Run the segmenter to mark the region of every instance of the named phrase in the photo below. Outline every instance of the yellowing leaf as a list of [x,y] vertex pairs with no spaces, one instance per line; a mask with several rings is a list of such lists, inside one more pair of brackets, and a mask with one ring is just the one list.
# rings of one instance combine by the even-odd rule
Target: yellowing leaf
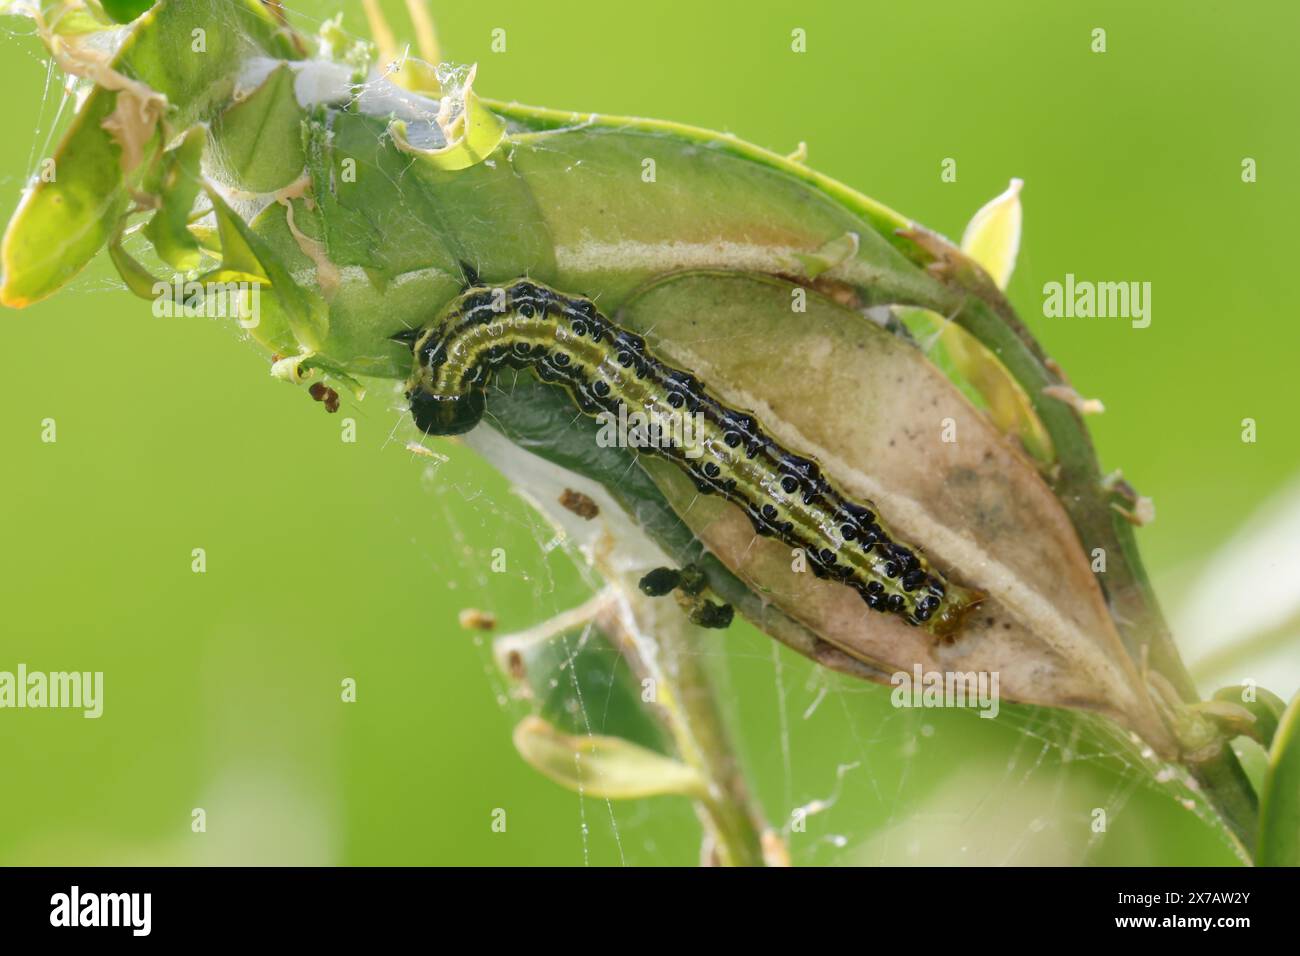
[[[1046,462],[1051,460],[1053,453],[1050,439],[1034,412],[1029,397],[995,356],[972,336],[953,322],[944,322],[939,338],[957,370],[985,400],[990,417],[1000,430],[1019,437],[1023,446],[1036,459]],[[1014,178],[1008,189],[977,211],[964,232],[962,250],[987,271],[999,288],[1005,289],[1015,264],[1021,235],[1022,213],[1019,197],[1022,181]]]
[[962,236],[961,249],[984,268],[994,280],[1000,289],[1006,289],[1015,265],[1020,242],[1022,225],[1022,209],[1019,196],[1023,183],[1021,179],[1012,179],[1007,189],[976,212]]
[[117,147],[101,123],[113,112],[115,93],[97,88],[77,114],[54,155],[56,179],[35,181],[28,187],[7,228],[0,251],[3,276],[0,299],[5,306],[22,307],[50,295],[77,274],[110,237],[127,205]]
[[400,150],[420,157],[439,170],[456,171],[476,165],[488,157],[506,137],[505,122],[485,106],[473,92],[472,87],[477,66],[470,69],[463,88],[463,110],[446,128],[448,144],[440,149],[424,149],[411,145],[406,134],[407,127],[404,121],[395,121],[388,126],[394,142]]
[[630,799],[672,794],[702,798],[707,796],[707,784],[694,768],[621,738],[599,735],[570,735],[561,732],[539,717],[529,715],[516,727],[513,737],[515,746],[524,760],[540,772],[569,789],[589,795],[614,799]]

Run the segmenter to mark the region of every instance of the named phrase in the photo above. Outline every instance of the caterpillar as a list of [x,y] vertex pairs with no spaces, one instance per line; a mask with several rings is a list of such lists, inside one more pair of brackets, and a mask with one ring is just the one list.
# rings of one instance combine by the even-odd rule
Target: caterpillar
[[751,413],[723,405],[692,375],[653,356],[642,337],[606,319],[589,299],[564,294],[535,281],[520,278],[498,288],[475,284],[449,303],[429,327],[400,338],[411,343],[415,361],[406,394],[416,426],[429,435],[453,435],[471,430],[484,415],[487,383],[499,366],[531,367],[542,380],[564,386],[581,411],[590,416],[641,413],[660,424],[691,415],[700,423],[695,447],[671,438],[643,449],[672,461],[687,472],[701,493],[719,495],[744,509],[756,532],[804,550],[814,575],[855,587],[871,610],[893,614],[942,638],[953,634],[983,594],[948,582],[918,552],[892,536],[871,502],[853,500],[822,475],[816,462],[791,452],[769,436]]

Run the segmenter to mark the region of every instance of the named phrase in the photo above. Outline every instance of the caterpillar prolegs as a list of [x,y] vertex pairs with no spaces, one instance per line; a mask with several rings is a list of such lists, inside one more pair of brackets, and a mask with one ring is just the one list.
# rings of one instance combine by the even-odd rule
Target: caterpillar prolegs
[[[854,587],[872,610],[895,614],[942,637],[952,634],[984,595],[945,581],[920,555],[890,534],[871,502],[852,500],[822,475],[815,461],[796,455],[768,436],[752,414],[723,405],[694,376],[653,356],[642,337],[610,322],[589,299],[563,294],[537,282],[521,279],[499,288],[475,286],[460,294],[414,342],[415,367],[406,392],[417,427],[432,435],[460,434],[474,427],[485,413],[485,388],[494,370],[502,365],[534,368],[541,379],[564,386],[582,412],[590,416],[639,413],[652,422],[669,423],[690,415],[698,425],[694,444],[669,439],[641,449],[672,461],[687,472],[702,493],[719,495],[743,508],[757,532],[804,550],[814,574]],[[683,431],[665,427],[663,433],[680,437]]]

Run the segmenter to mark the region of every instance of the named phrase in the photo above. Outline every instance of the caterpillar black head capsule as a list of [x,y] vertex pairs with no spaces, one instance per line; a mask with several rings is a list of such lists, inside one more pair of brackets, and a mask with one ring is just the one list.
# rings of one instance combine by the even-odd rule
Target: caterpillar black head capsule
[[482,420],[486,401],[482,389],[472,389],[463,394],[451,396],[434,396],[418,385],[407,393],[413,418],[417,426],[426,434],[440,436],[457,435],[470,431]]
[[440,351],[441,343],[439,327],[418,332],[411,343],[415,362],[415,370],[405,392],[415,424],[426,434],[438,436],[458,435],[470,431],[481,421],[485,411],[486,397],[480,381],[470,379],[462,384],[467,387],[456,391],[438,392],[430,387],[432,355]]

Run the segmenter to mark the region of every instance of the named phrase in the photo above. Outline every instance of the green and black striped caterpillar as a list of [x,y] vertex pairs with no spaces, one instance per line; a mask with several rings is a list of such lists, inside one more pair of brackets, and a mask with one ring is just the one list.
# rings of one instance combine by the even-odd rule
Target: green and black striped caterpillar
[[532,280],[520,279],[498,288],[475,285],[451,302],[436,321],[413,339],[415,363],[407,394],[415,422],[426,434],[460,434],[474,427],[484,415],[486,384],[499,366],[532,367],[542,380],[564,386],[582,412],[590,416],[638,413],[663,426],[661,434],[681,435],[668,424],[689,414],[699,422],[697,448],[671,440],[642,449],[666,458],[686,471],[702,493],[720,495],[745,510],[757,532],[804,550],[814,574],[855,587],[872,610],[893,613],[940,636],[952,635],[983,595],[948,582],[916,552],[890,535],[871,502],[854,502],[820,474],[817,462],[791,453],[767,435],[752,414],[722,405],[695,377],[654,357],[642,337],[612,323],[586,298],[566,295]]

